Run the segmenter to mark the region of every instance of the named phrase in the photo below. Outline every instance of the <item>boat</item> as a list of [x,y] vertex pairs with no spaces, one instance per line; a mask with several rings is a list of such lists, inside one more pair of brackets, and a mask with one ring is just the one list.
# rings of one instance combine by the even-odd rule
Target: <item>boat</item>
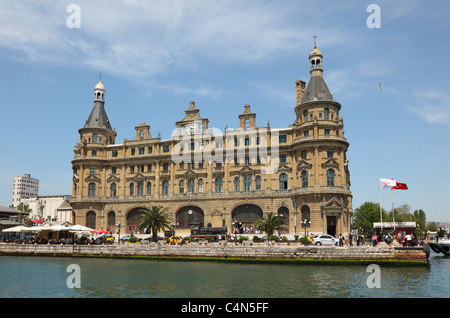
[[441,239],[441,240],[431,243],[430,241],[429,245],[432,250],[437,253],[441,253],[445,255],[446,256],[450,256],[450,240],[448,239]]

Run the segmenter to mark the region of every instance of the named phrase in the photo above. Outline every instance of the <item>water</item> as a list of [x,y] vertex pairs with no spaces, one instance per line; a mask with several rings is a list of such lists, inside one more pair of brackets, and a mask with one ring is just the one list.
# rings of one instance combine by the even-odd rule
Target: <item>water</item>
[[[319,298],[446,298],[450,296],[450,258],[441,256],[431,252],[429,265],[421,267],[381,267],[381,288],[368,288],[367,280],[371,273],[367,272],[367,266],[353,265],[338,265],[332,266],[314,265],[242,264],[215,262],[106,259],[35,257],[0,257],[0,298],[9,298],[170,298]],[[67,281],[72,272],[67,270],[70,264],[77,264],[80,269],[81,288],[68,288]]]

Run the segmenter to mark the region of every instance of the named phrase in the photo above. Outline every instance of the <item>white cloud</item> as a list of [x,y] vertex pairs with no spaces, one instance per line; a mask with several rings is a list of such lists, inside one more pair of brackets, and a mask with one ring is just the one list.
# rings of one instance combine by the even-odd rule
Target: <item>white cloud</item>
[[447,90],[443,91],[437,90],[423,90],[419,91],[414,94],[415,98],[415,102],[411,104],[405,106],[406,109],[424,119],[427,123],[432,124],[442,124],[450,126],[450,104],[448,101],[450,100],[450,96]]

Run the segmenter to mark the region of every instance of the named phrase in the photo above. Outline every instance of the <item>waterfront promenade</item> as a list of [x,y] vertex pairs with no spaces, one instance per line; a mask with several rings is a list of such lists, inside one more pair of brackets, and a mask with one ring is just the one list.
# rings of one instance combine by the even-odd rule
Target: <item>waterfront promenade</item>
[[330,246],[316,246],[296,244],[278,243],[270,246],[263,243],[255,244],[249,241],[245,244],[225,243],[192,243],[180,245],[174,245],[163,243],[138,243],[94,245],[26,244],[0,243],[0,255],[31,256],[85,257],[169,259],[184,260],[195,259],[200,260],[274,262],[305,263],[373,263],[397,265],[420,265],[427,264],[429,253],[428,247],[405,247],[389,245],[367,246],[348,246],[344,247]]

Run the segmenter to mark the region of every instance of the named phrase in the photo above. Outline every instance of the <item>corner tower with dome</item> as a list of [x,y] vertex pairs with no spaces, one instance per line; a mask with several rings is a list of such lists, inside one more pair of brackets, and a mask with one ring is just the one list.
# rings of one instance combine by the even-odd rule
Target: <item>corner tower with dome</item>
[[[100,228],[117,233],[116,224],[123,224],[122,233],[138,232],[137,223],[142,208],[151,205],[161,205],[168,208],[176,226],[176,235],[189,235],[191,226],[198,225],[227,228],[231,234],[237,221],[244,234],[256,234],[255,221],[272,212],[283,218],[287,228],[280,235],[294,234],[303,235],[306,220],[308,233],[347,234],[350,230],[350,221],[352,214],[352,195],[350,189],[350,177],[346,153],[349,145],[343,134],[343,119],[340,114],[341,106],[333,97],[323,78],[323,55],[316,46],[309,55],[310,79],[307,86],[304,81],[296,80],[296,99],[295,114],[286,121],[292,123],[283,128],[271,128],[267,120],[261,120],[268,124],[258,125],[257,115],[248,104],[243,105],[243,112],[237,116],[236,121],[226,125],[237,129],[226,129],[220,134],[215,134],[214,122],[202,116],[194,101],[189,101],[185,116],[174,120],[174,134],[168,139],[152,136],[150,126],[137,117],[136,135],[116,145],[116,131],[112,128],[105,110],[105,89],[101,81],[94,87],[94,106],[83,127],[79,129],[80,141],[74,148],[73,171],[73,189],[71,203],[73,210],[73,222],[93,228]],[[266,155],[277,151],[276,169],[273,169],[273,158],[268,161]],[[174,160],[173,153],[190,154],[181,160]],[[268,148],[261,152],[264,139],[269,141]],[[185,148],[180,147],[180,140],[187,141]],[[214,153],[214,157],[206,156],[206,152]]]

